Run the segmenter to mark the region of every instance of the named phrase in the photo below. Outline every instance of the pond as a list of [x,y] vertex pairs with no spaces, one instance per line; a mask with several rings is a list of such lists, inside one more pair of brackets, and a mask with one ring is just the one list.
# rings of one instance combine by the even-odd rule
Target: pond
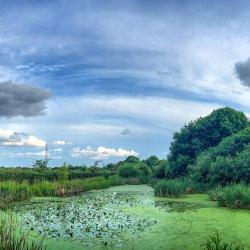
[[[157,198],[153,196],[153,191],[150,187],[143,185],[122,186],[114,187],[104,190],[93,191],[85,193],[79,196],[66,198],[37,198],[28,203],[19,204],[14,207],[14,210],[21,219],[21,226],[23,230],[32,232],[32,236],[45,237],[45,242],[49,249],[140,249],[199,249],[202,241],[206,235],[216,229],[221,231],[227,239],[239,240],[243,243],[250,246],[249,240],[247,236],[250,231],[250,213],[247,211],[239,211],[221,208],[218,208],[214,202],[209,201],[207,195],[192,195],[182,199],[177,199]],[[237,228],[240,229],[240,234]]]

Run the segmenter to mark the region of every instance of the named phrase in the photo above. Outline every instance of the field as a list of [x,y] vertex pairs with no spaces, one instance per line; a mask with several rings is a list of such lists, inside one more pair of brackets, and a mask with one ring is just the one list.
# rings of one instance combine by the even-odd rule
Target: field
[[202,249],[201,245],[209,233],[216,230],[222,235],[225,241],[236,242],[240,242],[245,246],[250,246],[250,240],[248,236],[250,221],[250,212],[246,210],[236,210],[218,207],[216,202],[209,200],[208,195],[204,194],[193,194],[183,198],[162,198],[154,197],[153,190],[151,187],[144,185],[126,185],[124,186],[116,186],[101,190],[91,191],[75,197],[61,198],[48,197],[42,198],[34,198],[29,202],[20,203],[12,208],[21,222],[21,226],[24,231],[31,232],[32,238],[36,239],[45,238],[44,243],[49,250],[56,249],[145,249]]

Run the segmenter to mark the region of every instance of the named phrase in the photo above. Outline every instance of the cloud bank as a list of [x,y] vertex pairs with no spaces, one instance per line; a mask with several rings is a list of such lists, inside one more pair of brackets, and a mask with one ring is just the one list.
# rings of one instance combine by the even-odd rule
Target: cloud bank
[[13,146],[20,147],[24,146],[35,147],[43,147],[46,145],[46,141],[43,140],[31,135],[28,135],[24,133],[19,133],[12,130],[10,130],[0,129],[0,145],[5,146]]
[[41,88],[29,85],[19,84],[14,83],[10,81],[0,83],[0,117],[9,117],[22,116],[26,117],[42,115],[46,107],[44,102],[50,97],[50,93],[48,91]]
[[138,153],[133,150],[128,150],[120,148],[116,149],[112,148],[108,148],[100,146],[95,149],[89,146],[83,149],[82,149],[79,147],[73,148],[71,156],[74,158],[79,157],[86,157],[94,159],[105,159],[113,157],[122,157],[135,156],[139,156],[139,153]]

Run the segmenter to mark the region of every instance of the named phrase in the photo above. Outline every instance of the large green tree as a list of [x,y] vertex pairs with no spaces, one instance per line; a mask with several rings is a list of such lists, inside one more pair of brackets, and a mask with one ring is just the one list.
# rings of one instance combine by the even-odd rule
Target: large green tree
[[168,158],[170,165],[170,170],[172,177],[185,176],[188,172],[188,166],[194,163],[197,156],[203,151],[211,147],[218,145],[220,141],[224,138],[233,134],[245,128],[249,125],[249,121],[243,112],[237,111],[231,108],[226,107],[214,111],[209,115],[205,117],[198,119],[187,124],[178,132],[174,134],[173,140],[170,147],[170,153]]

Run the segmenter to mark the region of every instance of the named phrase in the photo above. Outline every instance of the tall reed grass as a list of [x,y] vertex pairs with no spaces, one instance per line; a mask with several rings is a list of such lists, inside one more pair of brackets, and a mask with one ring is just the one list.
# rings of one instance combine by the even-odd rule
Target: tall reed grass
[[209,194],[211,200],[218,201],[219,206],[233,208],[237,208],[250,209],[250,187],[244,184],[234,184],[228,186],[222,187],[218,187],[210,192]]
[[201,247],[203,250],[244,250],[245,248],[245,247],[237,242],[238,243],[232,242],[228,243],[223,241],[222,237],[220,235],[216,230],[214,233],[209,235],[205,240]]
[[153,186],[154,188],[155,195],[161,197],[181,197],[185,195],[185,194],[192,193],[196,190],[195,189],[194,183],[187,179],[171,179],[169,180],[164,180],[156,182]]
[[14,202],[29,200],[33,196],[66,196],[77,195],[86,191],[96,189],[108,188],[108,187],[121,184],[121,180],[116,176],[111,176],[106,178],[104,177],[98,177],[85,179],[81,180],[63,181],[48,182],[48,181],[39,182],[32,184],[24,183],[20,183],[13,181],[4,182],[0,182],[0,208],[6,208],[10,204]]
[[21,230],[22,229],[18,230],[16,221],[12,214],[8,214],[4,216],[2,215],[1,214],[0,223],[0,250],[45,250],[46,246],[43,244],[43,240],[33,240],[30,238],[28,233],[22,233]]

